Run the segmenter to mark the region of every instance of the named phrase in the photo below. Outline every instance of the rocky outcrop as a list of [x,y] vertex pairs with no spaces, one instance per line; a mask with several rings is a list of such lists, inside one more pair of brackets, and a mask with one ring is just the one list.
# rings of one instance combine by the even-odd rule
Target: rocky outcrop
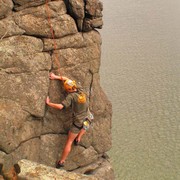
[[46,166],[47,165],[40,164],[26,160],[22,160],[17,163],[20,165],[21,172],[18,176],[19,179],[23,179],[30,180],[34,179],[45,180],[59,179],[64,180],[69,180],[67,179],[76,180],[97,180],[99,179],[93,176],[83,175],[79,173],[75,173],[71,172],[67,173],[63,170],[61,170]]
[[75,19],[77,26],[80,31],[87,31],[91,30],[95,28],[102,28],[103,23],[102,19],[102,15],[103,5],[99,0],[65,0],[65,1],[67,5],[69,14]]
[[[103,167],[111,166],[104,154],[111,148],[111,104],[101,88],[100,83],[99,71],[101,54],[101,37],[99,33],[95,28],[101,28],[103,24],[102,21],[102,3],[97,0],[75,0],[54,0],[50,1],[40,0],[0,0],[0,58],[0,120],[1,124],[0,133],[0,159],[3,163],[12,164],[22,159],[27,159],[54,167],[56,161],[59,157],[65,143],[69,126],[71,122],[71,110],[66,110],[60,111],[47,107],[45,103],[45,99],[48,94],[53,102],[61,103],[64,97],[64,91],[60,82],[54,81],[50,81],[48,75],[50,71],[62,74],[76,80],[84,87],[89,97],[90,104],[90,108],[94,115],[95,119],[92,127],[89,131],[83,138],[80,146],[73,147],[71,153],[66,162],[65,170],[78,171],[81,173],[97,174],[107,176],[107,171],[102,172]],[[52,37],[52,30],[53,30],[55,41]],[[111,173],[112,176],[112,168],[109,168]],[[56,49],[54,44],[56,41]],[[50,28],[51,23],[52,29]]]
[[[102,172],[102,169],[97,169],[95,174],[88,175],[92,169],[88,171],[85,172],[85,174],[83,174],[83,169],[72,172],[67,173],[66,171],[57,169],[41,164],[27,160],[23,159],[24,160],[20,160],[18,163],[20,170],[20,174],[17,174],[18,179],[23,179],[30,180],[34,179],[45,180],[43,179],[49,180],[56,179],[67,180],[71,179],[72,180],[108,180],[112,179],[113,175],[113,173],[112,169],[106,161],[104,159],[104,162],[100,161],[97,163],[102,163],[103,170]],[[91,167],[92,168],[96,166],[98,165],[96,164],[92,164]],[[106,174],[104,174],[104,169],[106,170]]]

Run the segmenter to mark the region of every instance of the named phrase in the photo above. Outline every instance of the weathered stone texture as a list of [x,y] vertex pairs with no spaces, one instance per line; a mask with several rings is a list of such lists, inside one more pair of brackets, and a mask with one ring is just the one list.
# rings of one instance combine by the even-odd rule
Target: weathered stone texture
[[102,13],[103,7],[102,3],[98,0],[85,0],[87,1],[79,0],[65,0],[66,3],[68,7],[68,11],[71,16],[75,19],[79,31],[89,31],[95,28],[102,28],[103,23],[102,18]]
[[[15,3],[19,5],[23,5],[28,3],[30,1],[28,0],[13,0],[14,2]],[[34,2],[35,0],[30,0],[32,1],[30,2]],[[41,0],[36,0],[37,1],[43,1]]]
[[12,0],[0,0],[0,19],[5,17],[9,15],[10,13],[11,11],[12,13],[13,4]]
[[[90,46],[94,44],[101,45],[102,41],[101,42],[101,37],[99,33],[97,31],[93,30],[86,33],[79,33],[79,32],[75,34],[67,36],[58,39],[57,38],[55,42],[56,42],[57,49],[77,48],[80,48]],[[45,38],[43,39],[44,45],[44,51],[54,50],[54,41],[53,39],[49,39]]]
[[103,23],[102,16],[103,4],[98,0],[86,0],[85,10],[86,14],[84,21],[83,28],[86,31],[93,30],[91,29],[98,28],[102,28]]
[[[10,166],[21,159],[26,159],[48,165],[54,167],[57,160],[60,156],[67,138],[67,133],[71,124],[71,110],[69,109],[60,111],[46,106],[45,101],[48,94],[53,102],[59,103],[64,99],[65,95],[61,82],[49,80],[49,71],[60,74],[76,80],[87,92],[90,104],[90,108],[95,117],[93,125],[83,138],[79,146],[73,146],[70,154],[66,162],[65,170],[75,171],[86,174],[93,174],[94,176],[73,175],[74,178],[92,179],[99,176],[100,180],[105,176],[113,178],[112,168],[109,162],[104,158],[104,154],[111,148],[111,105],[100,86],[99,77],[99,73],[101,54],[101,45],[102,41],[99,32],[94,29],[102,27],[102,3],[97,0],[90,1],[74,0],[65,1],[61,0],[56,0],[48,1],[47,5],[45,0],[32,1],[24,0],[0,0],[0,90],[0,121],[1,125],[0,132],[0,162]],[[29,178],[35,175],[35,170],[28,169],[21,173]],[[53,176],[47,174],[47,178],[58,176],[60,171],[52,169]],[[37,179],[44,177],[41,173],[45,171],[37,174]],[[63,176],[66,180],[67,173],[63,173]],[[27,161],[19,164],[28,164]],[[54,34],[52,38],[52,30]],[[107,172],[105,168],[109,169]]]
[[102,28],[102,24],[103,24],[102,18],[91,19],[89,18],[85,18],[83,27],[85,30],[86,31],[92,30],[94,28]]
[[105,180],[109,180],[114,179],[114,173],[112,167],[109,162],[108,159],[100,158],[98,160],[93,163],[90,164],[84,167],[79,168],[73,171],[74,172],[83,174],[87,174],[87,175],[92,173],[92,175],[93,175],[99,179]]
[[84,6],[85,6],[84,0],[69,0],[69,12],[71,15],[72,16],[73,16],[77,24],[78,29],[81,30],[83,29],[83,20],[85,16]]
[[[49,2],[48,5],[48,9],[46,4],[38,7],[29,8],[24,10],[20,11],[14,15],[15,21],[18,25],[20,28],[24,29],[26,34],[30,35],[46,37],[52,37],[51,30],[52,27],[52,31],[53,29],[55,38],[62,37],[70,34],[74,34],[77,33],[77,28],[75,24],[74,19],[67,14],[66,13],[66,9],[65,5],[63,1],[57,1],[53,2]],[[49,16],[51,18],[50,21],[48,20]],[[50,27],[50,24],[51,22],[51,28]]]
[[86,10],[86,14],[90,15],[88,16],[97,17],[102,17],[102,14],[103,6],[102,2],[98,1],[100,0],[86,0],[86,8],[85,6]]
[[0,38],[9,37],[9,36],[18,35],[22,35],[25,31],[22,29],[17,25],[16,24],[13,18],[12,17],[8,17],[6,18],[1,20],[0,23]]
[[40,164],[33,162],[25,160],[20,160],[18,164],[19,164],[21,169],[21,173],[18,176],[19,179],[25,178],[27,180],[33,180],[31,179],[40,180],[44,179],[49,180],[55,179],[64,180],[96,180],[100,179],[93,176],[89,176],[76,173],[71,172],[67,173],[63,170],[60,170],[46,166],[42,164]]
[[32,1],[26,0],[13,0],[15,4],[14,9],[17,11],[23,10],[23,9],[31,7],[35,7],[40,5],[45,4],[46,0],[30,0]]
[[79,18],[77,19],[82,19],[82,21],[85,16],[84,8],[85,4],[83,0],[69,0],[69,2],[70,8],[69,8],[72,14],[75,18],[75,19]]
[[[25,140],[27,141],[21,142],[20,146],[19,146],[11,153],[6,155],[5,158],[5,164],[8,163],[9,163],[9,166],[17,162],[21,159],[28,159],[32,161],[39,162],[40,162],[40,156],[42,152],[40,150],[41,145],[41,141],[39,137],[40,136],[33,136],[32,138]],[[37,126],[33,129],[39,128],[39,126]]]

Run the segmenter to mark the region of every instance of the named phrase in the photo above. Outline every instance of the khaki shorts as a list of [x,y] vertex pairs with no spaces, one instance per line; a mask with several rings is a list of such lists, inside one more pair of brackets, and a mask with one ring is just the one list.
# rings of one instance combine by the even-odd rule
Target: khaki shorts
[[82,125],[82,127],[78,127],[73,124],[72,124],[70,128],[70,131],[75,134],[78,134],[83,127]]
[[87,131],[90,127],[91,123],[87,118],[86,120],[84,120],[83,124],[79,124],[77,125],[73,123],[70,128],[70,131],[75,134],[78,134],[79,133],[81,129],[83,129]]

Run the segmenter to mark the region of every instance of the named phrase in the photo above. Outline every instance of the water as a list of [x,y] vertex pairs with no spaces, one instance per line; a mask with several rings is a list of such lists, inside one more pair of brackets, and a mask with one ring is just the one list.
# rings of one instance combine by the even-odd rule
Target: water
[[111,101],[113,106],[113,126],[112,131],[113,143],[113,147],[109,154],[111,157],[117,180],[180,180],[180,19],[180,0],[115,0],[111,1],[107,0],[102,0],[104,7],[103,13],[104,15],[104,27],[100,31],[103,40],[102,49],[102,59],[100,72],[101,78],[101,84],[108,97]]

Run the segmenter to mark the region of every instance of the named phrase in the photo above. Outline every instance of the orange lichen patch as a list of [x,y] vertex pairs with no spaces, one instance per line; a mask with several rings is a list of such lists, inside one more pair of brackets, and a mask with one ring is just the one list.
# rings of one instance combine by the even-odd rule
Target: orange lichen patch
[[0,164],[0,176],[1,174],[3,178],[7,180],[18,180],[18,175],[20,172],[20,168],[18,164],[14,164],[14,166],[7,170],[3,168],[3,164]]

